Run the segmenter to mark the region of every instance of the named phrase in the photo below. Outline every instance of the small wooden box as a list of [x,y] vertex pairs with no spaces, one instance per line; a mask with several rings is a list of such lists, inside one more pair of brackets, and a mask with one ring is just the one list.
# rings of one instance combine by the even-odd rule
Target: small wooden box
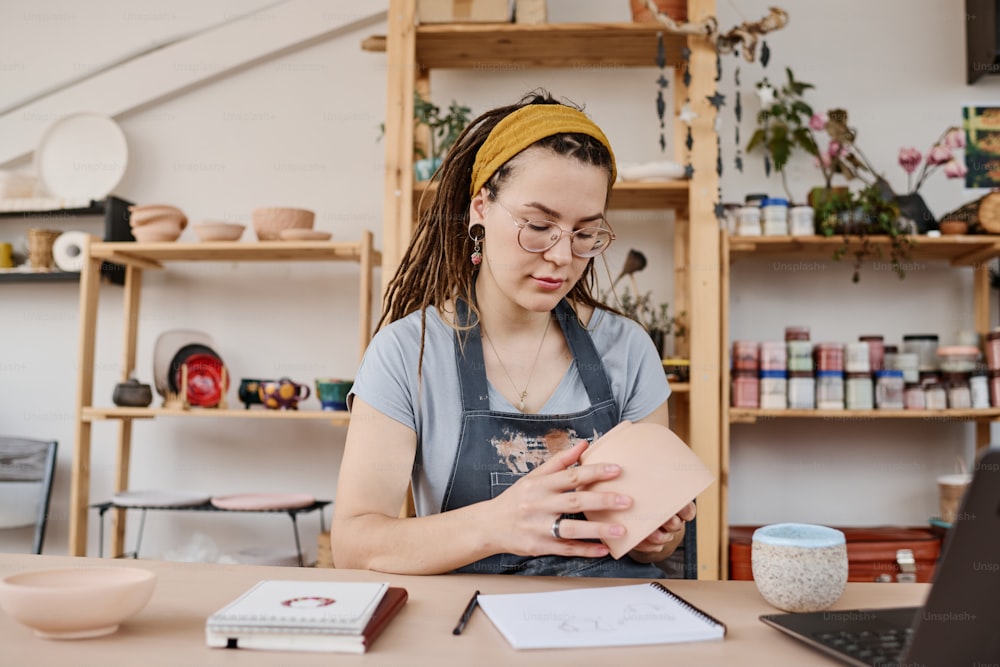
[[417,15],[419,23],[499,23],[510,22],[512,18],[512,0],[417,0]]
[[[897,553],[903,549],[911,550],[915,563],[916,582],[925,583],[931,582],[941,547],[942,537],[929,529],[917,527],[898,527],[837,528],[845,533],[848,555],[848,581],[857,582],[899,581],[901,570]],[[752,535],[757,526],[730,526],[729,564],[729,578],[733,580],[752,580]]]

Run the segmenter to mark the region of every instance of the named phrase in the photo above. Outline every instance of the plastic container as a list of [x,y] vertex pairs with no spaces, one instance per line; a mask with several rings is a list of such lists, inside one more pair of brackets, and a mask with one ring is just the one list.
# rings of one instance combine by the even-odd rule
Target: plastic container
[[783,370],[762,370],[760,373],[760,381],[759,389],[760,393],[759,400],[761,409],[785,409],[788,407],[787,396],[787,373]]
[[874,387],[872,377],[870,373],[847,373],[845,380],[845,405],[848,410],[872,410],[874,407]]
[[912,353],[917,355],[918,359],[918,367],[919,371],[936,370],[938,367],[938,362],[936,354],[938,346],[939,337],[935,334],[912,334],[903,336],[902,353]]
[[926,399],[924,387],[920,383],[904,384],[904,408],[908,410],[921,410],[926,409]]
[[806,326],[786,326],[784,332],[785,340],[786,342],[793,341],[810,341],[810,329]]
[[987,370],[991,371],[1000,370],[1000,326],[988,332],[985,336],[985,342],[984,346],[987,365]]
[[811,372],[794,371],[790,371],[787,384],[788,398],[788,409],[815,409],[815,378]]
[[841,410],[845,408],[844,397],[844,377],[842,371],[819,370],[816,374],[816,408],[823,410]]
[[870,354],[870,349],[868,343],[864,342],[852,342],[845,345],[845,371],[848,373],[871,373]]
[[768,198],[761,201],[761,222],[763,235],[768,236],[785,236],[789,234],[788,217],[788,200],[780,198]]
[[756,372],[736,371],[733,375],[732,380],[731,399],[732,407],[737,408],[759,408],[759,380]]
[[761,217],[761,209],[757,206],[751,206],[747,205],[740,208],[737,213],[737,217],[736,236],[762,236]]
[[875,409],[905,409],[905,387],[902,370],[880,370],[875,373]]
[[930,410],[942,410],[947,409],[948,405],[947,400],[947,392],[945,387],[942,383],[934,381],[924,385],[926,408]]
[[987,376],[983,373],[975,373],[970,376],[969,382],[971,398],[971,407],[974,409],[990,408],[989,383]]
[[787,367],[790,372],[807,372],[811,375],[814,369],[813,358],[813,346],[811,342],[807,340],[790,340],[786,343],[787,353]]
[[760,368],[760,360],[759,343],[752,341],[739,340],[733,342],[732,362],[733,370],[739,372],[741,371],[753,373],[755,377]]
[[789,234],[793,236],[810,236],[815,234],[814,213],[814,209],[809,206],[794,206],[789,209],[788,220]]
[[949,372],[970,373],[975,370],[980,358],[980,350],[974,346],[957,346],[946,346],[938,347],[936,351],[939,367],[942,372]]
[[814,347],[815,361],[815,366],[817,371],[834,371],[842,373],[844,370],[844,345],[841,343],[819,343]]
[[785,371],[787,368],[787,350],[786,343],[782,341],[766,341],[760,343],[760,371]]
[[879,335],[863,335],[859,337],[859,341],[865,342],[869,348],[869,359],[871,370],[874,373],[884,369],[884,361],[885,349],[883,336]]

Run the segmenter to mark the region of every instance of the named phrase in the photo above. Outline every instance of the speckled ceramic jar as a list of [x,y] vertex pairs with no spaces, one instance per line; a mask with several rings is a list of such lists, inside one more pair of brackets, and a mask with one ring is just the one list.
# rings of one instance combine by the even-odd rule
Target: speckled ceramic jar
[[844,592],[848,576],[848,561],[845,536],[840,530],[812,524],[783,523],[761,527],[754,532],[752,540],[751,561],[753,577],[759,591],[766,601],[778,609],[790,612],[808,612],[826,609],[836,602]]

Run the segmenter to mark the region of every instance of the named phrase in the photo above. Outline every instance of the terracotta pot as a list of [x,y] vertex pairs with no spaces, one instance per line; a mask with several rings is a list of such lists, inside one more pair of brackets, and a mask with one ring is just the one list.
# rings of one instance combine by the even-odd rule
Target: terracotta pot
[[[687,0],[656,0],[655,4],[660,12],[670,17],[676,21],[682,22],[687,20]],[[631,10],[634,22],[648,23],[657,21],[648,8],[644,0],[631,0]]]

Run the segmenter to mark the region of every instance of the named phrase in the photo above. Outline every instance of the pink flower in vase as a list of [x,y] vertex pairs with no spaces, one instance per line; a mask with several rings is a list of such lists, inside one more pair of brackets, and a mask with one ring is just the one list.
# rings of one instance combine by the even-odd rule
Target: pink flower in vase
[[962,163],[955,160],[952,160],[944,165],[943,169],[944,173],[947,178],[963,178],[967,173],[967,167]]
[[951,150],[949,147],[943,144],[935,144],[930,150],[927,156],[927,163],[930,165],[942,165],[952,161],[953,157]]
[[828,120],[827,114],[820,112],[813,114],[809,121],[809,128],[815,131],[823,131],[826,127]]
[[899,163],[906,172],[908,174],[912,174],[919,166],[922,160],[922,154],[916,149],[911,147],[909,148],[902,148],[899,153],[898,159]]
[[950,149],[962,149],[966,147],[965,134],[963,130],[956,128],[951,128],[946,133],[943,139],[942,143]]

